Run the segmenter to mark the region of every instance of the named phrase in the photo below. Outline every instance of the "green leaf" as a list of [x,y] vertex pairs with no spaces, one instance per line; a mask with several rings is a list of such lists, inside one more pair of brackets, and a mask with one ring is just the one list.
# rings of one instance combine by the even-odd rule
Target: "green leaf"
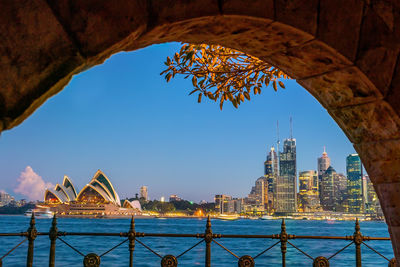
[[279,84],[281,88],[285,89],[285,86],[283,82],[281,81],[279,81]]

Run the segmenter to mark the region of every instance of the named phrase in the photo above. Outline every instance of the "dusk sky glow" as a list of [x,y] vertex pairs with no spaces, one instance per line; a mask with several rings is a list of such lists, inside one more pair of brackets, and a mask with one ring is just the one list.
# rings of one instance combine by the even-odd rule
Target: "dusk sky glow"
[[176,194],[185,199],[195,201],[205,200],[212,201],[215,194],[227,194],[237,197],[246,197],[257,178],[263,175],[263,164],[270,147],[276,143],[276,121],[279,120],[281,140],[289,137],[289,116],[293,117],[293,136],[297,141],[297,171],[317,170],[317,159],[322,153],[325,145],[333,167],[339,172],[345,173],[345,157],[355,151],[348,139],[323,107],[304,89],[293,80],[285,81],[286,89],[275,92],[271,87],[262,89],[262,94],[242,104],[236,109],[229,103],[225,103],[223,111],[219,111],[219,104],[203,99],[203,103],[197,104],[197,95],[187,96],[192,88],[190,79],[175,78],[168,83],[159,74],[166,67],[163,63],[166,57],[173,55],[180,46],[177,42],[148,47],[137,51],[114,55],[103,64],[75,76],[65,89],[44,103],[37,111],[18,127],[2,133],[0,140],[0,188],[20,199],[24,196],[14,191],[18,186],[18,179],[28,166],[47,183],[55,184],[62,182],[63,175],[68,175],[80,190],[90,180],[99,168],[109,177],[121,199],[134,196],[142,185],[148,186],[150,199]]

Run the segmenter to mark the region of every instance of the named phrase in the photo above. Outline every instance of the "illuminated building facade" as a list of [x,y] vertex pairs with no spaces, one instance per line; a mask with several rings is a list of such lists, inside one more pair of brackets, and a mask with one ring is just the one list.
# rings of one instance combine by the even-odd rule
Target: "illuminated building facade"
[[140,189],[140,198],[142,198],[146,201],[148,201],[148,187],[146,186],[142,186]]
[[139,215],[141,210],[139,201],[136,203],[125,200],[122,206],[120,199],[112,184],[106,175],[100,170],[98,170],[89,183],[77,194],[77,191],[72,182],[67,176],[64,176],[62,184],[58,184],[52,189],[46,189],[44,196],[44,204],[50,207],[51,210],[61,215],[72,215],[83,216],[87,215],[94,216],[106,216],[129,215]]
[[267,158],[265,162],[264,163],[264,175],[266,180],[265,183],[265,188],[266,186],[265,192],[266,198],[264,202],[265,202],[265,209],[270,213],[271,213],[275,210],[276,198],[277,183],[278,171],[278,159],[277,154],[273,146],[271,149],[267,156]]
[[214,200],[215,204],[215,208],[216,212],[220,213],[221,214],[228,213],[229,209],[229,201],[232,200],[232,197],[227,195],[223,195],[223,194],[221,195],[215,195]]
[[316,171],[311,170],[309,171],[304,171],[299,173],[299,183],[298,212],[314,212],[320,210],[320,203],[318,187],[318,177]]
[[296,157],[296,139],[290,138],[285,140],[284,139],[283,150],[279,155],[279,169],[280,173],[277,180],[277,212],[290,213],[297,211],[297,179],[296,172],[297,174]]
[[351,213],[359,213],[363,212],[363,208],[362,191],[362,166],[360,158],[358,154],[350,154],[346,159],[346,167],[348,182],[348,211]]

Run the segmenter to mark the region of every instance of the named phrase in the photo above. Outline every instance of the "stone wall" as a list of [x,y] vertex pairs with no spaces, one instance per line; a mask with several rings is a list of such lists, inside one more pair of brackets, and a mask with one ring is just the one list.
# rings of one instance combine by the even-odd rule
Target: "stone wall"
[[391,235],[396,257],[400,259],[400,67],[399,59],[400,39],[400,2],[396,0],[170,0],[57,0],[16,0],[1,2],[0,32],[0,130],[10,129],[18,125],[50,97],[63,89],[73,75],[101,63],[113,53],[133,50],[153,44],[174,41],[217,44],[241,50],[260,58],[282,69],[295,79],[317,99],[341,127],[360,155],[379,196]]

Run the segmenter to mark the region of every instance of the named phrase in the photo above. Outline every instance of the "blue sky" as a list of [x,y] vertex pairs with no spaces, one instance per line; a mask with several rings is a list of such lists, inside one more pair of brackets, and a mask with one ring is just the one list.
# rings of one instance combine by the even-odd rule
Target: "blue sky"
[[322,106],[304,89],[293,80],[285,82],[287,89],[276,92],[271,88],[263,88],[261,95],[253,98],[236,109],[228,102],[221,112],[217,103],[208,101],[198,104],[196,96],[187,96],[192,89],[190,80],[176,78],[167,83],[159,73],[166,67],[163,63],[166,57],[172,55],[180,47],[176,42],[148,47],[137,51],[114,55],[103,64],[75,76],[64,90],[50,99],[18,127],[2,133],[0,140],[0,188],[19,197],[23,197],[13,191],[18,185],[18,178],[28,165],[46,182],[57,183],[62,181],[63,175],[68,175],[79,189],[87,184],[98,168],[103,170],[113,183],[121,198],[134,196],[142,185],[148,185],[150,199],[175,194],[192,201],[212,200],[214,195],[223,193],[239,197],[246,196],[257,178],[263,174],[263,164],[267,151],[276,142],[276,121],[280,120],[280,140],[289,137],[289,116],[293,117],[293,135],[297,140],[298,171],[317,169],[317,160],[325,145],[334,168],[339,172],[345,172],[345,157],[355,151],[348,139]]

